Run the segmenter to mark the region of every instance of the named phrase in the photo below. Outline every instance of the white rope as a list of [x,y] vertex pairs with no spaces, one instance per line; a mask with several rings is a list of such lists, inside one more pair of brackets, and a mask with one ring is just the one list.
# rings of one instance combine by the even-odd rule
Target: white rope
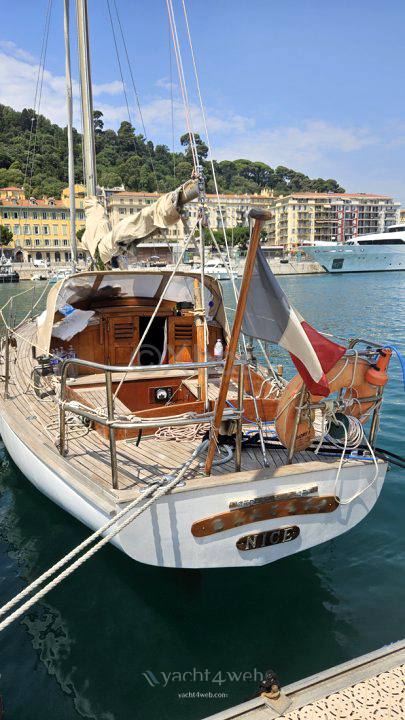
[[163,440],[179,442],[190,441],[194,440],[198,437],[204,436],[209,431],[210,427],[210,423],[200,423],[200,424],[178,427],[180,426],[170,426],[158,428],[155,433],[155,437]]
[[[137,509],[115,529],[100,540],[91,548],[23,604],[0,623],[0,632],[21,616],[48,593],[70,575],[130,524],[140,515],[159,499],[169,492],[179,483],[194,460],[204,447],[202,442],[183,465],[174,479],[156,491],[157,483],[148,487],[142,495],[131,503],[114,517],[34,581],[0,609],[0,616],[4,615],[10,609],[20,602],[23,598],[32,593],[36,588],[67,563],[95,539],[105,532],[115,524],[132,509]],[[156,490],[155,494],[139,509],[135,506],[146,497],[151,495]]]
[[193,129],[190,108],[182,58],[175,17],[172,0],[166,0],[170,26],[175,54],[178,72],[181,91],[182,95],[186,121],[190,142],[190,148],[192,155],[195,173],[198,173],[199,165],[198,154],[196,146],[195,134]]
[[[335,500],[341,505],[348,505],[361,496],[365,492],[376,482],[379,471],[378,463],[373,449],[364,432],[363,426],[360,420],[354,416],[346,415],[349,425],[347,429],[344,422],[338,418],[333,408],[333,399],[330,402],[326,401],[326,407],[323,413],[322,428],[321,438],[314,454],[318,454],[325,439],[325,438],[337,448],[342,450],[338,468],[334,483],[333,489]],[[363,488],[354,493],[350,498],[343,500],[338,496],[337,489],[340,476],[347,450],[354,451],[360,446],[364,439],[373,461],[375,468],[374,478]],[[332,423],[343,428],[344,436],[344,441],[343,443],[329,434]]]

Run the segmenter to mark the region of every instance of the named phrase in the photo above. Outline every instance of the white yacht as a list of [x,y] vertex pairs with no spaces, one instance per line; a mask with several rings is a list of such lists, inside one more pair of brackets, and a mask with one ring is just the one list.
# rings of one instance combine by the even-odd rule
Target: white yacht
[[212,258],[205,263],[205,269],[207,273],[214,277],[218,280],[230,280],[230,274],[231,272],[234,279],[238,278],[238,273],[235,268],[229,269],[225,266],[224,262],[219,259]]
[[328,272],[335,273],[352,272],[405,270],[405,224],[397,224],[389,227],[384,232],[358,236],[349,240],[344,244],[331,243],[319,244],[312,246],[305,246],[301,248],[309,257],[317,262]]

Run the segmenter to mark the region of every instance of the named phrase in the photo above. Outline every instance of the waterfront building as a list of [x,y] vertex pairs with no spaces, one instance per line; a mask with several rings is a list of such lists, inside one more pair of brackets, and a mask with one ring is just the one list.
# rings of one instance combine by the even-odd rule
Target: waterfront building
[[[222,222],[225,228],[233,228],[247,225],[249,211],[253,206],[268,209],[272,208],[275,200],[271,191],[265,190],[260,194],[253,195],[243,194],[219,195],[219,203],[216,195],[207,194],[207,205],[210,227],[214,230],[222,230]],[[161,194],[157,193],[136,192],[127,191],[107,194],[107,207],[112,222],[116,223],[127,215],[133,214],[157,200]],[[156,248],[156,255],[162,242],[177,242],[181,244],[185,236],[184,222],[180,221],[166,230],[161,236],[155,236]],[[198,209],[198,203],[196,199],[187,206],[188,223],[191,228],[197,219]]]
[[[260,207],[272,211],[273,219],[264,226],[267,236],[265,244],[269,254],[279,251],[289,251],[301,245],[333,241],[343,242],[358,235],[380,232],[400,220],[400,203],[388,196],[359,193],[294,193],[290,195],[275,197],[271,190],[263,190],[261,194],[238,194],[206,195],[210,226],[214,230],[228,229],[247,225],[248,211],[253,207]],[[70,231],[69,188],[62,191],[61,199],[47,198],[27,198],[20,187],[0,188],[0,224],[6,225],[13,233],[13,241],[4,251],[5,255],[19,261],[29,262],[40,259],[55,263],[65,263],[71,258]],[[122,187],[100,189],[100,196],[105,204],[113,224],[158,200],[159,193],[125,191]],[[141,244],[138,254],[142,262],[147,262],[149,257],[158,257],[168,262],[174,260],[184,240],[186,227],[180,222]],[[75,185],[77,230],[83,227],[85,222],[83,204],[85,197],[85,188],[81,185]],[[189,227],[195,222],[198,212],[198,204],[196,200],[187,207]],[[79,258],[85,255],[78,243]],[[168,244],[174,248],[168,252]]]
[[[27,198],[22,188],[14,187],[0,188],[0,222],[13,232],[13,241],[3,249],[5,255],[19,262],[31,262],[35,260],[43,260],[52,263],[66,263],[71,259],[70,230],[69,189],[63,190],[60,200],[47,196],[39,200],[33,197]],[[86,191],[83,185],[75,185],[76,225],[77,230],[84,226],[85,221],[83,206]],[[83,252],[78,244],[79,258],[83,256]]]
[[[271,191],[264,191],[260,194],[252,195],[220,195],[219,199],[214,195],[207,195],[207,203],[210,225],[213,230],[220,230],[223,222],[226,229],[247,225],[248,212],[253,207],[260,207],[273,212],[273,219],[265,225],[268,247],[289,250],[302,244],[333,241],[344,242],[353,236],[381,231],[398,221],[400,203],[387,196],[361,193],[350,194],[344,193],[295,193],[285,196],[274,197]],[[128,214],[133,214],[147,205],[155,202],[159,193],[127,192],[113,192],[107,199],[107,205],[112,222],[116,223]],[[179,222],[165,231],[165,240],[183,242],[185,233],[183,223]],[[196,200],[188,205],[189,221],[191,225],[196,218],[198,210]],[[164,238],[154,238],[157,244]]]
[[304,244],[314,245],[318,242],[345,242],[349,239],[358,235],[381,232],[398,221],[400,203],[387,196],[361,193],[294,193],[287,196],[281,196],[276,199],[273,208],[274,220],[268,240],[289,250]]

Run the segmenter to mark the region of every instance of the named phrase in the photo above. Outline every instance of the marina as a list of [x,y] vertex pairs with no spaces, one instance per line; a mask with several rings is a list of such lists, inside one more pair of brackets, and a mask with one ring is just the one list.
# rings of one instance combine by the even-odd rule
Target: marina
[[[160,11],[146,5],[136,17],[132,4],[108,0],[103,11],[88,0],[45,1],[40,60],[10,40],[0,42],[0,63],[19,88],[23,77],[36,88],[32,108],[22,107],[8,80],[0,111],[0,718],[119,720],[272,720],[394,720],[405,715],[405,653],[403,599],[405,588],[404,504],[405,276],[402,272],[405,238],[404,212],[381,168],[374,178],[366,161],[361,169],[373,192],[353,192],[331,177],[331,161],[377,144],[375,129],[343,121],[340,128],[324,120],[305,120],[306,97],[289,91],[288,112],[292,118],[300,95],[300,127],[288,119],[279,88],[266,98],[251,74],[249,96],[236,114],[226,98],[229,89],[213,76],[220,56],[211,35],[212,53],[199,62],[202,9],[183,0],[168,0]],[[401,155],[400,129],[390,118],[378,142],[388,164],[389,148]],[[232,39],[256,8],[235,2],[225,27]],[[312,167],[309,175],[286,166],[290,156]],[[292,38],[304,70],[314,42],[304,52]],[[261,21],[248,53],[260,53]],[[247,65],[238,61],[238,85],[243,90]],[[222,32],[224,62],[235,52]],[[161,75],[163,32],[169,74]],[[41,37],[34,11],[29,15],[34,35]],[[220,7],[211,8],[210,21],[225,14]],[[275,99],[285,122],[277,127]],[[273,19],[287,11],[274,6]],[[260,20],[271,17],[264,4]],[[319,79],[327,80],[318,62]]]
[[[10,712],[21,713],[28,697],[34,719],[56,707],[69,718],[70,705],[91,708],[95,714],[108,710],[121,718],[131,706],[135,717],[143,718],[147,706],[149,718],[161,717],[161,700],[168,706],[168,717],[201,718],[247,700],[257,689],[253,668],[262,672],[273,666],[284,686],[398,639],[403,622],[402,609],[404,553],[402,533],[402,472],[393,465],[379,501],[369,518],[343,537],[271,566],[271,578],[265,568],[251,569],[246,577],[245,570],[196,572],[167,570],[163,578],[160,569],[135,564],[114,549],[108,547],[79,573],[49,597],[45,605],[34,606],[25,622],[8,630],[14,641],[1,647],[2,668],[13,667],[15,646],[24,659],[12,678],[7,674],[1,690]],[[2,604],[25,583],[29,582],[88,535],[85,529],[31,486],[3,452],[1,511],[9,517],[2,530],[3,548],[1,567],[7,581],[1,585]],[[311,321],[318,317],[320,299],[328,329],[339,335],[350,316],[352,333],[362,335],[368,328],[367,314],[375,302],[384,304],[372,332],[376,339],[383,328],[402,345],[405,340],[400,314],[405,302],[405,287],[394,280],[395,274],[367,274],[360,277],[324,275],[282,279],[284,289]],[[96,633],[96,625],[111,624],[111,608],[119,603],[125,612],[115,617],[107,642],[119,642],[124,633],[127,640],[111,674],[112,683],[131,678],[130,688],[112,701],[108,688],[102,683],[104,636]],[[392,365],[393,379],[385,394],[381,444],[401,454],[401,407],[395,399],[402,382],[399,366]],[[209,668],[213,679],[220,668],[239,673],[251,670],[251,680],[236,682],[228,678],[220,685],[197,680],[173,681],[164,688],[161,673],[169,671],[176,662],[180,671]],[[13,691],[14,681],[24,685],[24,675],[33,664],[40,691],[26,688],[22,704]],[[196,615],[211,627],[207,643],[202,646],[194,632]],[[278,619],[263,626],[263,613],[256,610],[267,596],[272,598],[272,612]],[[337,282],[341,296],[341,312],[331,318],[327,310],[328,300],[335,291]],[[29,311],[32,300],[27,297],[17,305],[20,319]],[[153,688],[142,674],[151,667],[160,684]],[[194,608],[183,611],[178,605],[178,592],[183,593]],[[178,692],[201,692],[201,698],[179,700]],[[299,637],[304,653],[294,653],[294,637]],[[285,362],[284,354],[275,347],[274,362]],[[239,597],[245,596],[241,631]],[[359,308],[354,312],[350,299],[355,291]],[[225,300],[233,295],[229,284],[224,285]],[[203,696],[205,692],[226,694],[226,698]],[[85,596],[79,592],[84,575],[87,589]],[[87,689],[81,684],[83,673],[90,679]],[[385,606],[384,624],[380,622],[380,606]],[[2,289],[3,303],[10,291],[10,287]],[[286,641],[285,628],[288,624],[291,640]],[[184,636],[195,638],[184,647]],[[167,638],[162,653],[161,635]],[[251,644],[250,637],[261,639]]]

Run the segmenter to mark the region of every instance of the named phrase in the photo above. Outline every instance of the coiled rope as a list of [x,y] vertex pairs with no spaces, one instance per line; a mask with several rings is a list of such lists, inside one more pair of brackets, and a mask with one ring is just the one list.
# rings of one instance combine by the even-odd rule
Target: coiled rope
[[[353,416],[345,415],[348,421],[348,429],[345,424],[336,414],[333,408],[333,401],[326,404],[326,408],[323,414],[322,421],[322,429],[318,445],[314,454],[318,454],[325,439],[341,451],[338,469],[336,475],[333,489],[335,500],[341,505],[348,505],[358,498],[372,486],[376,482],[379,471],[378,463],[374,451],[365,434],[361,420]],[[375,472],[371,481],[363,488],[359,490],[348,499],[342,500],[337,491],[338,484],[344,460],[346,456],[347,450],[354,451],[360,446],[363,440],[366,444],[369,451],[375,467]],[[342,442],[329,434],[332,423],[341,427],[344,433],[344,441]]]

